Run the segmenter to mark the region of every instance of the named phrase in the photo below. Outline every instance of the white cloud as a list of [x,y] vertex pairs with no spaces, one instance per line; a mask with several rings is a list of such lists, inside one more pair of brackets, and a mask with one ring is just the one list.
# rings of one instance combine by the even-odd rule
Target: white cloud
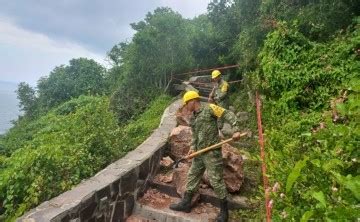
[[167,6],[179,12],[183,17],[188,18],[192,18],[195,16],[205,13],[207,9],[207,5],[212,1],[210,0],[159,0],[159,5],[163,6]]
[[71,42],[52,39],[45,35],[25,30],[16,26],[8,19],[0,18],[0,71],[0,78],[1,80],[21,82],[22,81],[26,81],[34,84],[41,76],[48,75],[52,69],[59,65],[68,63],[72,58],[85,57],[93,59],[103,65],[105,65],[104,56],[90,51],[79,45]]
[[12,45],[18,47],[23,47],[29,49],[35,50],[39,50],[43,52],[64,54],[73,55],[85,55],[101,63],[103,62],[103,56],[94,53],[77,44],[66,41],[56,40],[51,39],[45,35],[25,30],[18,27],[9,21],[3,18],[0,18],[0,43]]
[[2,2],[0,9],[0,80],[17,82],[24,81],[34,84],[42,76],[47,75],[57,66],[68,63],[69,59],[81,57],[91,58],[104,65],[105,54],[114,44],[130,39],[134,32],[130,27],[128,23],[141,21],[149,11],[153,11],[156,7],[165,6],[170,7],[187,18],[191,18],[195,16],[206,12],[207,5],[212,0],[148,0],[144,1],[136,0],[115,0],[103,1],[99,0],[89,1],[85,0],[67,1],[44,1],[30,0],[26,1],[16,0]]

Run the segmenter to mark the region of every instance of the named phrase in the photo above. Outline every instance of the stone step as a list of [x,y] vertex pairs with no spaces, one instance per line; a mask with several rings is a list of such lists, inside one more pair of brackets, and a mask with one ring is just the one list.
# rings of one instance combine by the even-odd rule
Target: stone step
[[[179,212],[169,209],[170,204],[174,203],[178,203],[181,199],[177,197],[170,196],[155,189],[149,188],[144,196],[140,198],[135,202],[132,214],[125,222],[210,222],[215,221],[215,219],[219,213],[220,209],[209,203],[201,202],[195,204],[192,208],[190,213]],[[229,222],[238,222],[238,219],[229,219]]]
[[[229,194],[228,198],[229,208],[230,209],[250,209],[252,208],[250,203],[249,202],[248,198],[244,197],[245,196],[233,195]],[[178,197],[177,191],[175,186],[168,184],[155,180],[150,182],[150,187],[159,191],[162,193],[172,197]],[[220,201],[216,196],[212,189],[207,189],[199,188],[200,200],[201,203],[205,203],[211,204],[218,207]]]
[[132,216],[137,219],[129,218],[126,222],[143,222],[147,221],[170,222],[202,222],[215,221],[216,217],[220,210],[210,204],[200,203],[193,207],[191,213],[177,212],[168,208],[171,203],[176,203],[180,201],[180,198],[176,198],[168,196],[167,198],[157,199],[156,197],[153,199],[141,199],[135,203],[135,204]]
[[209,75],[203,75],[201,76],[193,76],[188,80],[191,82],[198,82],[207,83],[211,83],[211,76]]
[[141,216],[140,215],[132,214],[131,216],[127,218],[125,222],[154,222],[157,220],[148,219]]

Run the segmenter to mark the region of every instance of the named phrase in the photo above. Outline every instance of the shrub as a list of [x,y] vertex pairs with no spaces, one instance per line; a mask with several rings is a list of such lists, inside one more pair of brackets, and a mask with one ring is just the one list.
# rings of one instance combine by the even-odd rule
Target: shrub
[[327,43],[318,43],[312,42],[297,31],[297,28],[282,24],[279,28],[268,36],[260,56],[261,60],[261,69],[257,77],[260,81],[265,96],[263,114],[265,128],[269,178],[272,184],[279,183],[281,188],[278,192],[271,194],[274,202],[273,214],[273,220],[277,221],[285,219],[306,221],[310,219],[333,220],[355,220],[360,217],[357,205],[360,199],[359,153],[360,137],[359,119],[360,113],[360,75],[359,57],[357,51],[360,45],[359,25],[352,27],[349,32],[338,36]]
[[[81,96],[78,98],[65,103],[29,125],[37,126],[32,131],[30,138],[25,138],[25,142],[20,142],[21,146],[8,158],[0,156],[0,200],[3,204],[4,214],[10,221],[19,216],[32,207],[61,193],[70,189],[81,181],[93,175],[108,164],[133,149],[149,136],[153,129],[157,127],[164,110],[171,100],[170,96],[159,96],[139,118],[120,128],[114,115],[108,109],[109,100],[105,97],[97,97]],[[16,132],[24,133],[14,130],[12,137],[16,138]]]

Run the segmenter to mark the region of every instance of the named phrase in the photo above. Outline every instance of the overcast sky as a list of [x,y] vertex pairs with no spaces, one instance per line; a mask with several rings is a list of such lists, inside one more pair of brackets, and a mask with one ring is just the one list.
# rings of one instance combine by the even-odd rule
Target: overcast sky
[[190,18],[206,12],[207,6],[211,0],[54,0],[0,0],[0,80],[14,82],[26,81],[34,86],[39,77],[47,75],[56,65],[67,64],[70,59],[80,57],[92,58],[103,64],[106,53],[115,44],[122,41],[130,40],[134,33],[129,24],[143,20],[146,14],[161,6],[167,6],[180,13],[183,17]]

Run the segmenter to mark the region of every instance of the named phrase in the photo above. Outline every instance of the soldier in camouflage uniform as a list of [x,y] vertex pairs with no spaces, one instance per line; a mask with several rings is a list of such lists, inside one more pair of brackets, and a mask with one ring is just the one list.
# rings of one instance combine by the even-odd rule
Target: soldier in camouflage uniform
[[[188,175],[185,194],[183,199],[177,204],[170,205],[170,209],[178,211],[191,212],[191,201],[193,194],[197,191],[203,174],[206,168],[208,170],[209,180],[216,194],[221,200],[221,210],[219,216],[217,217],[217,221],[227,221],[228,217],[227,196],[227,192],[223,178],[223,163],[221,149],[217,149],[205,153],[194,158],[190,169]],[[199,95],[194,91],[190,91],[184,94],[184,102],[187,106],[186,108],[193,113],[191,124],[193,135],[190,153],[212,145],[218,143],[219,139],[217,123],[217,119],[221,118],[233,126],[233,129],[237,131],[237,118],[232,112],[214,104],[201,104],[199,100]],[[240,132],[233,133],[233,140],[238,140],[240,137]]]
[[226,108],[227,108],[227,97],[229,85],[226,81],[221,78],[221,72],[218,70],[214,70],[212,73],[212,80],[213,80],[215,84],[213,89],[209,96],[208,102],[210,103],[214,103],[219,106]]

